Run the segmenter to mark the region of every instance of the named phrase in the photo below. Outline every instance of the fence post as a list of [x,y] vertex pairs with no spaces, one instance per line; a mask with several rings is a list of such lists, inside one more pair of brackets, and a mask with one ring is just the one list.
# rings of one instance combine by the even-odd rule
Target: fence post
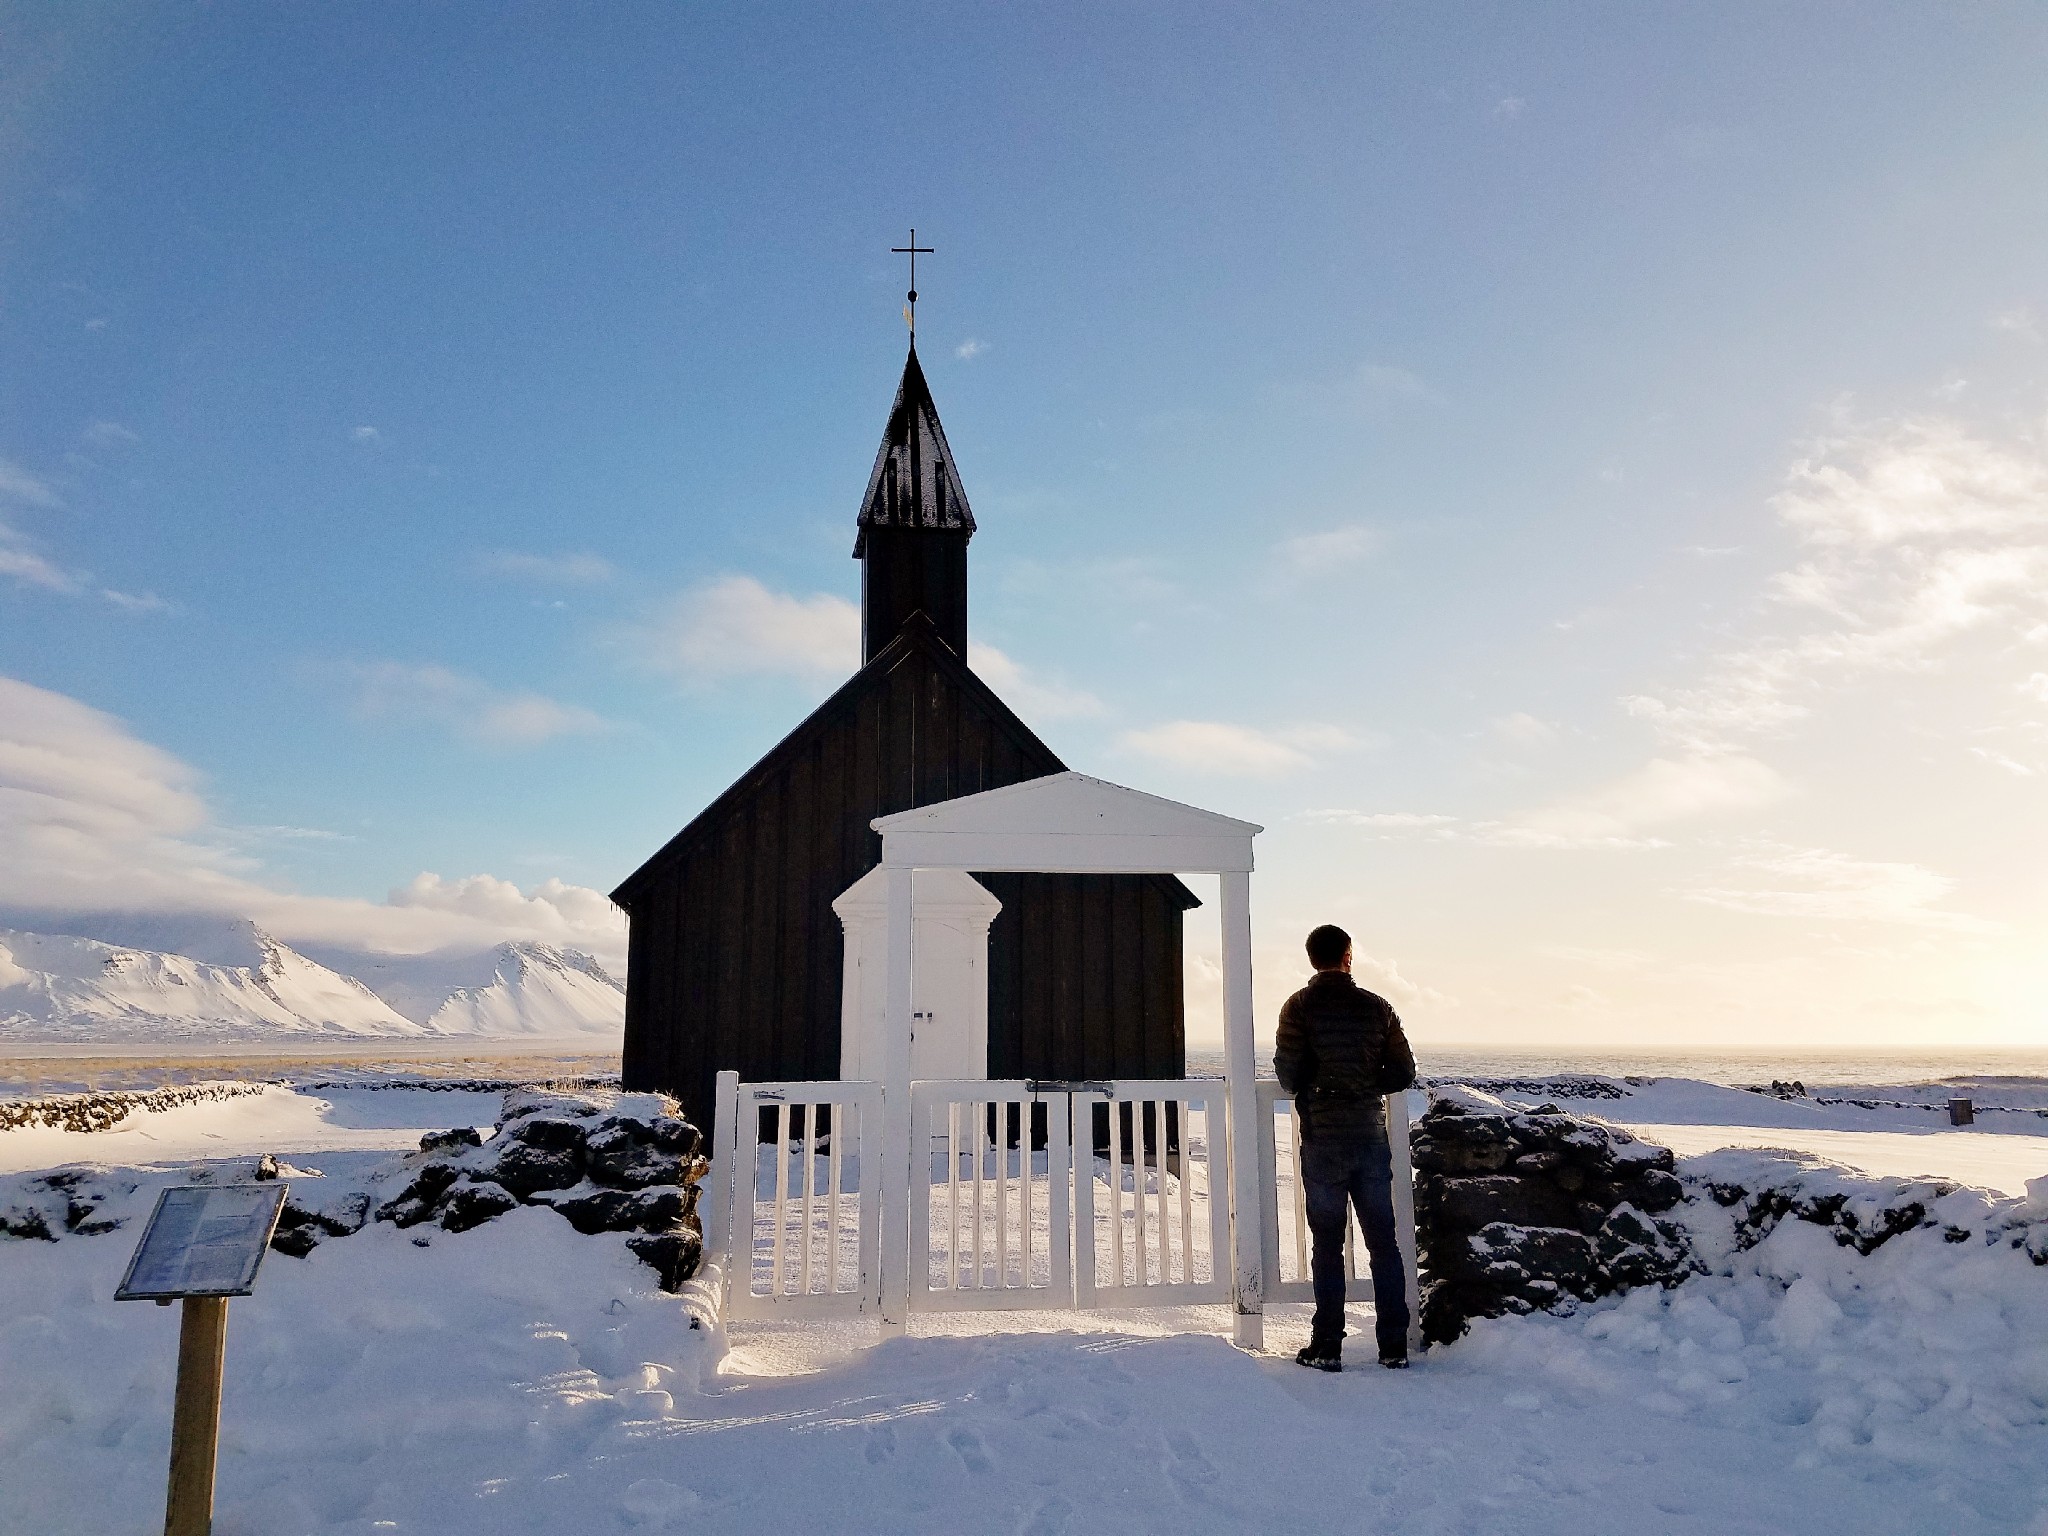
[[1422,1349],[1419,1289],[1418,1242],[1415,1218],[1414,1183],[1410,1144],[1410,1119],[1405,1090],[1386,1095],[1387,1126],[1392,1157],[1392,1189],[1397,1239],[1404,1271],[1404,1285],[1409,1313],[1408,1346],[1412,1354]]
[[1225,871],[1219,875],[1224,1001],[1232,1251],[1231,1297],[1234,1317],[1234,1340],[1240,1348],[1263,1349],[1263,1271],[1260,1236],[1259,1162],[1256,1147],[1256,1064],[1253,1030],[1252,961],[1248,871]]
[[[710,1202],[707,1214],[704,1246],[707,1264],[717,1266],[720,1288],[719,1302],[722,1311],[728,1307],[735,1259],[737,1181],[740,1175],[739,1078],[737,1071],[720,1071],[716,1076]],[[742,1283],[751,1284],[752,1229],[747,1232],[748,1276]]]
[[913,986],[913,868],[885,865],[886,914],[886,1004],[883,1051],[883,1129],[880,1177],[880,1313],[884,1334],[900,1334],[906,1329],[910,1290],[909,1202],[912,1113],[910,1099]]

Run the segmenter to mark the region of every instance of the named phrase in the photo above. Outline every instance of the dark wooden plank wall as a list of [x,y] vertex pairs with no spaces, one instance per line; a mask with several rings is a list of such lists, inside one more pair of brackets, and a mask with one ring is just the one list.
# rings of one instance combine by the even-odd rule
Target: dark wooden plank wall
[[[627,1087],[675,1093],[698,1124],[711,1124],[716,1071],[733,1068],[750,1080],[833,1078],[838,1074],[843,936],[831,899],[880,861],[880,839],[867,824],[876,816],[1040,776],[1060,767],[1036,742],[1022,742],[923,650],[914,647],[875,685],[852,696],[842,710],[762,763],[714,827],[633,896],[624,1072]],[[1180,885],[1154,876],[979,875],[1005,907],[990,934],[990,1069],[998,1077],[1180,1076],[1184,1062]]]

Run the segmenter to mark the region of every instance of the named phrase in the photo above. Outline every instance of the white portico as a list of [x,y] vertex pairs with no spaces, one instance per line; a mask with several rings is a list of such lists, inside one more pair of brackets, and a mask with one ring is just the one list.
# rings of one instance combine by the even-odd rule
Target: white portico
[[[917,1073],[913,1042],[918,1004],[916,936],[923,883],[933,871],[1210,874],[1219,875],[1230,1174],[1231,1296],[1238,1344],[1255,1349],[1263,1344],[1262,1265],[1259,1232],[1259,1163],[1251,1133],[1256,1117],[1249,881],[1258,826],[1076,773],[1065,772],[876,819],[871,825],[883,838],[882,863],[867,879],[880,881],[883,909],[883,1023],[880,1060],[862,1062],[884,1090],[881,1222],[889,1234],[908,1230],[910,1201],[911,1085]],[[906,1245],[886,1240],[880,1250],[881,1311],[885,1326],[903,1326],[911,1283]]]

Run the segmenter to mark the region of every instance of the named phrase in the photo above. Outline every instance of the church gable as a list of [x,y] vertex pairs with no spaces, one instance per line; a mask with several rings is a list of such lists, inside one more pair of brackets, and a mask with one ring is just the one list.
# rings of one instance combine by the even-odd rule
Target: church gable
[[803,764],[808,800],[829,801],[864,849],[873,846],[862,870],[879,859],[879,838],[866,824],[875,817],[1064,770],[1065,764],[934,634],[930,624],[914,617],[891,645],[844,684],[612,893],[612,900],[630,913],[649,885],[775,786],[786,795],[791,775]]

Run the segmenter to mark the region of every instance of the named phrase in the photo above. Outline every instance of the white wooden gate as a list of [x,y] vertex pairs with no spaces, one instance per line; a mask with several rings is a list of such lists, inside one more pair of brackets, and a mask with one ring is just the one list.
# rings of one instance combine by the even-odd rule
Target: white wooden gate
[[1227,1301],[1229,1297],[1229,1227],[1225,1085],[1219,1080],[1117,1080],[1074,1093],[1076,1304],[1082,1307],[1153,1306]]
[[714,1231],[706,1231],[707,1249],[727,1262],[728,1314],[736,1318],[829,1316],[869,1311],[878,1304],[879,1186],[882,1098],[879,1085],[867,1082],[820,1081],[740,1084],[735,1073],[720,1073],[717,1141],[711,1170]]
[[1070,1215],[1072,1183],[1069,1095],[1027,1081],[922,1081],[912,1085],[910,1299],[913,1309],[938,1311],[1068,1307],[1074,1304]]

